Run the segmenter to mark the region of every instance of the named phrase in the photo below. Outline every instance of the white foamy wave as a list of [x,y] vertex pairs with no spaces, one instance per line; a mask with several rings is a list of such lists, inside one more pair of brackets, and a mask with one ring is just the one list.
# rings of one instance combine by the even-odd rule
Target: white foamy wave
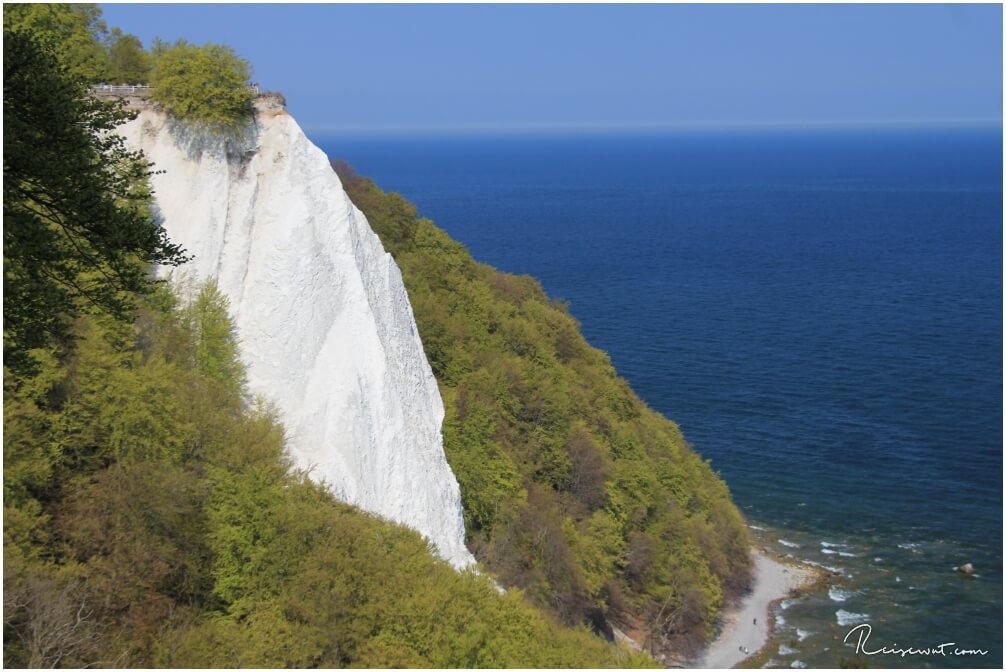
[[805,663],[799,660],[795,660],[791,663],[790,667],[794,669],[802,669],[807,667]]
[[794,599],[785,599],[780,602],[780,609],[784,610],[787,609],[798,601]]
[[850,545],[845,543],[831,542],[825,541],[821,541],[820,545],[825,548],[850,548]]
[[821,551],[823,554],[830,555],[837,555],[843,557],[859,557],[855,554],[850,552],[838,550],[834,550],[830,548],[822,548]]
[[778,542],[783,545],[792,548],[800,548],[800,544],[782,539],[778,539]]
[[798,652],[785,644],[780,644],[778,651],[779,655],[786,656],[792,655]]
[[803,560],[806,564],[818,567],[830,572],[838,574],[842,574],[844,570],[841,568],[830,566],[810,560]]
[[895,579],[896,582],[899,583],[901,582],[901,580],[900,576],[896,576]]
[[828,593],[829,597],[832,601],[839,602],[844,602],[855,594],[853,591],[846,590],[835,587],[830,587]]
[[883,561],[884,560],[880,557],[876,557],[872,559],[875,563],[879,563]]
[[748,527],[753,530],[760,531],[766,531],[766,528],[759,526],[751,524],[749,524]]
[[921,548],[921,543],[902,543],[898,544],[898,548],[906,550],[916,550]]
[[786,623],[786,619],[781,613],[777,614],[775,619],[775,623],[777,627],[783,627]]
[[855,625],[866,622],[869,618],[869,614],[849,612],[842,609],[836,610],[836,617],[838,625],[843,626]]
[[805,630],[799,628],[796,630],[798,641],[803,641],[813,633],[811,631]]

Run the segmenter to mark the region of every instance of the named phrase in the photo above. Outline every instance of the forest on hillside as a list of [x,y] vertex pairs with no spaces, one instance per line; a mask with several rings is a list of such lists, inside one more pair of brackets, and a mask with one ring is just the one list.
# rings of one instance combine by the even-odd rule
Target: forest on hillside
[[488,576],[454,571],[419,534],[343,504],[288,464],[283,431],[267,401],[249,396],[227,302],[213,284],[179,288],[151,279],[151,264],[185,264],[185,251],[170,241],[150,213],[149,165],[141,154],[128,151],[112,130],[130,116],[119,106],[90,98],[86,83],[43,30],[9,28],[5,6],[4,57],[4,665],[10,667],[576,667],[653,665],[651,660],[608,644],[582,628],[567,628],[529,604],[519,590],[501,593]]
[[[627,632],[654,655],[678,654],[705,641],[725,600],[746,587],[750,571],[747,531],[724,483],[689,447],[675,424],[646,407],[614,370],[607,355],[587,345],[564,305],[549,299],[535,279],[508,275],[479,263],[405,200],[338,164],[343,183],[401,269],[424,346],[445,401],[444,450],[461,487],[469,545],[481,571],[457,573],[416,533],[335,501],[328,492],[289,465],[281,423],[267,401],[249,395],[226,299],[213,284],[178,287],[151,278],[152,265],[183,265],[189,258],[153,218],[149,162],[113,132],[131,115],[118,103],[97,101],[87,89],[111,63],[143,45],[119,48],[92,5],[4,7],[4,662],[6,666],[337,667],[621,667],[654,665],[652,658],[605,642],[613,626]],[[165,113],[222,130],[241,116],[200,116],[200,108],[164,105]],[[180,43],[171,48],[179,60],[234,54]],[[248,70],[235,66],[227,87],[243,89]],[[155,50],[153,69],[169,73],[174,60]]]
[[362,210],[401,269],[425,349],[445,401],[445,451],[460,484],[469,546],[479,561],[505,585],[521,587],[533,602],[570,624],[589,623],[600,631],[612,624],[628,632],[655,654],[675,654],[701,644],[710,634],[724,601],[746,589],[750,576],[749,540],[742,516],[732,502],[726,485],[686,443],[677,425],[648,408],[615,371],[607,355],[586,343],[566,306],[549,298],[534,278],[503,273],[475,261],[466,250],[398,194],[385,192],[341,161],[333,164],[353,202]]

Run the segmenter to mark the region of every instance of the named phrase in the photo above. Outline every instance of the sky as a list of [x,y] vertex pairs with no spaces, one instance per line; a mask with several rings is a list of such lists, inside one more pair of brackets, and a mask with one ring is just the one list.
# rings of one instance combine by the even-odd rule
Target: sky
[[211,5],[101,4],[106,22],[149,42],[154,38],[227,43],[253,64],[255,82],[286,95],[289,110],[306,130],[320,132],[537,128],[643,128],[671,126],[955,125],[1002,124],[1002,5]]

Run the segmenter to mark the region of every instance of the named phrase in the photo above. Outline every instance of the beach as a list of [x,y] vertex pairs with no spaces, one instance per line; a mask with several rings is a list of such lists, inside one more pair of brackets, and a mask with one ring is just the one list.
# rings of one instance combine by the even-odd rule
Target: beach
[[772,634],[771,611],[773,603],[786,597],[793,591],[810,585],[818,579],[817,574],[810,566],[801,566],[776,559],[759,550],[752,550],[754,563],[752,585],[752,591],[735,604],[727,608],[723,614],[719,633],[693,665],[698,668],[731,668],[759,651],[768,641]]

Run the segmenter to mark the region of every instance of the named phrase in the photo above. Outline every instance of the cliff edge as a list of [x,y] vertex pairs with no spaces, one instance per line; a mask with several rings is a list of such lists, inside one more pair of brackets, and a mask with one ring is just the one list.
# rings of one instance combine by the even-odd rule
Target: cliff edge
[[251,392],[273,401],[288,432],[288,446],[295,465],[309,471],[313,479],[324,483],[342,500],[415,529],[431,540],[440,554],[459,569],[474,562],[464,543],[464,529],[458,484],[444,456],[442,432],[444,409],[437,383],[425,355],[399,269],[362,214],[349,199],[324,153],[310,142],[279,100],[259,97],[253,122],[238,136],[223,137],[195,130],[146,105],[120,131],[131,148],[142,150],[160,173],[151,177],[158,213],[172,241],[182,244],[194,259],[180,269],[160,269],[178,279],[215,279],[230,303]]

